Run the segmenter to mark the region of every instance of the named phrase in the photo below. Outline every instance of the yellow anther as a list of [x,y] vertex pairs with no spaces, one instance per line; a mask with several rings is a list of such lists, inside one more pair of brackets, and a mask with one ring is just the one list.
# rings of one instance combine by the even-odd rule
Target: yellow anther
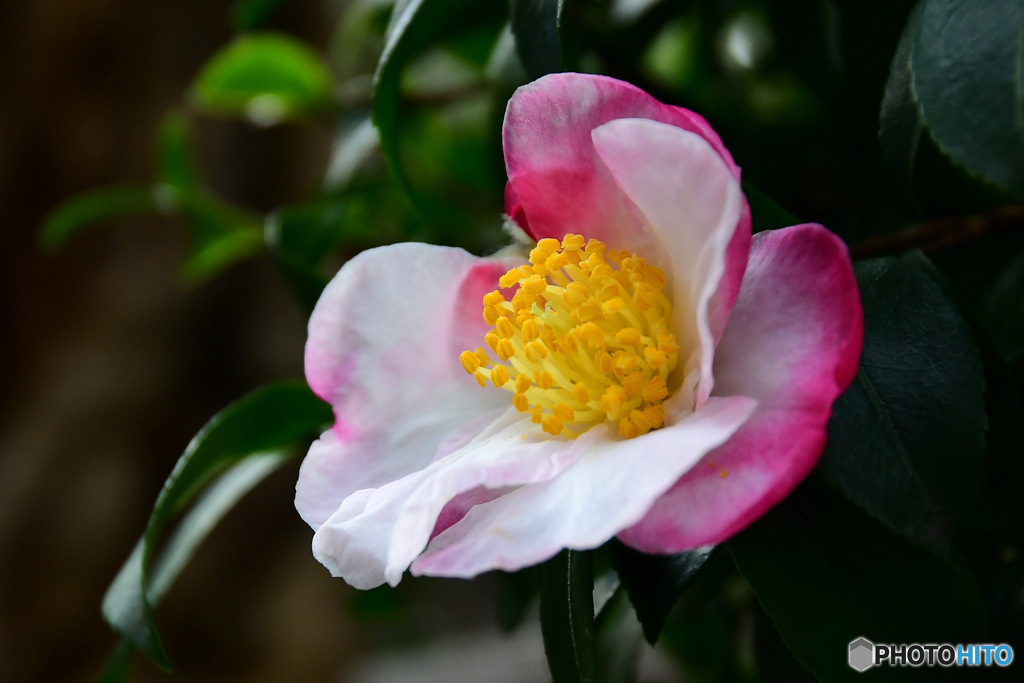
[[642,391],[642,395],[644,400],[651,403],[665,399],[668,393],[667,386],[664,380],[659,376],[651,379],[644,384]]
[[582,235],[569,233],[562,239],[562,246],[565,251],[577,251],[583,248],[585,244],[585,240]]
[[607,316],[611,316],[617,313],[626,307],[626,305],[623,299],[619,297],[616,297],[605,302],[601,307],[603,313]]
[[575,419],[575,414],[572,408],[564,404],[560,403],[555,405],[552,411],[554,415],[560,419],[563,423],[567,422],[571,422]]
[[506,339],[509,339],[513,337],[515,333],[515,327],[507,316],[501,316],[496,320],[495,327],[499,334]]
[[494,325],[498,318],[500,314],[498,308],[494,306],[485,306],[483,310],[483,317],[485,321],[490,325]]
[[632,346],[640,344],[641,340],[641,334],[636,328],[623,328],[617,332],[615,336],[616,340],[625,345]]
[[495,387],[502,387],[510,378],[508,371],[503,365],[495,365],[491,370],[490,377]]
[[659,349],[649,347],[644,349],[645,358],[652,369],[657,369],[667,361],[667,354]]
[[482,374],[478,372],[473,375],[475,379],[481,388],[486,386],[486,379]]
[[481,364],[480,360],[474,352],[466,350],[460,354],[460,363],[467,373],[474,374]]
[[622,387],[614,385],[607,388],[601,398],[601,408],[610,419],[614,419],[621,411],[623,406],[627,399],[625,391]]
[[547,357],[548,352],[544,345],[538,341],[534,340],[525,344],[525,354],[528,360],[532,362],[536,362]]
[[496,306],[505,302],[505,298],[499,291],[495,290],[483,296],[483,304],[486,306]]
[[569,262],[569,256],[563,252],[559,252],[548,256],[544,263],[546,268],[550,271],[557,271],[563,269]]
[[635,254],[620,250],[608,250],[603,243],[570,233],[561,240],[542,239],[530,253],[531,265],[511,269],[498,280],[502,290],[518,286],[508,302],[499,289],[483,295],[484,318],[493,328],[484,337],[485,346],[459,355],[461,364],[482,386],[488,381],[513,393],[512,405],[550,435],[571,439],[600,422],[612,423],[622,437],[633,438],[665,425],[663,402],[670,392],[666,383],[678,361],[678,347],[670,326],[672,307],[663,290],[664,274]]
[[578,382],[573,389],[573,394],[577,401],[584,405],[588,404],[590,401],[590,394],[586,385],[582,382]]
[[532,341],[536,339],[540,336],[540,328],[535,320],[531,319],[527,319],[522,324],[521,328],[523,341],[526,342]]
[[642,372],[636,371],[623,378],[622,386],[629,395],[639,396],[641,395],[645,387],[646,378]]
[[499,286],[504,289],[507,289],[512,287],[520,281],[525,275],[518,269],[512,269],[499,278]]
[[547,288],[548,284],[546,280],[538,276],[533,276],[521,284],[521,292],[530,297],[535,297],[544,292]]
[[546,257],[558,251],[561,245],[559,240],[552,238],[545,238],[538,241],[536,249]]
[[506,361],[512,358],[515,354],[515,348],[512,342],[508,339],[501,339],[498,343],[496,352],[501,359]]
[[552,435],[558,435],[564,428],[562,421],[554,415],[548,415],[547,417],[543,418],[542,427],[544,431]]

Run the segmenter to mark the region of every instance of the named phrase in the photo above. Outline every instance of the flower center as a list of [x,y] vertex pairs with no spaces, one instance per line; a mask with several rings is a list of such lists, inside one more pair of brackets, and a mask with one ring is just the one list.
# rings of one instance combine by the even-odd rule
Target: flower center
[[513,405],[549,433],[573,438],[605,420],[617,424],[619,435],[629,439],[664,425],[665,413],[662,404],[668,394],[667,380],[678,361],[676,338],[670,331],[671,304],[664,294],[665,276],[662,270],[625,251],[609,251],[603,242],[569,233],[562,241],[550,238],[540,240],[529,256],[530,264],[511,269],[498,280],[503,290],[519,285],[510,301],[498,289],[483,296],[483,318],[494,328],[485,335],[485,343],[500,361],[494,361],[483,347],[460,354],[461,365],[483,387],[488,381],[513,393]]

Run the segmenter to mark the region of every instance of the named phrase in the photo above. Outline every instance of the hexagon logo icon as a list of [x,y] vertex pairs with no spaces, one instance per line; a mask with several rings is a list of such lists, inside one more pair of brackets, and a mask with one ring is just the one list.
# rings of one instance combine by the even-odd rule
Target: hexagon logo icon
[[870,641],[862,637],[860,637],[849,643],[849,666],[859,672],[863,672],[874,665],[874,644]]

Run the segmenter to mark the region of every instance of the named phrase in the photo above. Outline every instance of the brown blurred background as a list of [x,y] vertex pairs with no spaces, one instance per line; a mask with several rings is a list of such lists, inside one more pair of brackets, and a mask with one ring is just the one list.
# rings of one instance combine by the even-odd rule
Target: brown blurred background
[[[246,262],[199,286],[183,285],[177,267],[184,250],[184,231],[172,219],[138,218],[108,223],[78,237],[58,253],[44,256],[37,246],[37,231],[48,210],[73,193],[111,183],[152,181],[152,137],[163,113],[181,103],[188,85],[206,59],[231,38],[230,0],[6,0],[0,4],[0,210],[3,237],[0,426],[0,681],[93,680],[116,640],[99,614],[102,594],[137,540],[163,480],[196,430],[222,406],[265,381],[300,375],[305,322],[266,258]],[[438,626],[471,634],[477,625],[494,622],[492,610],[458,599],[475,584],[460,582],[409,582],[409,605],[398,629],[377,619],[351,617],[354,591],[330,577],[308,552],[311,533],[292,508],[295,462],[250,493],[211,536],[156,613],[179,680],[264,681],[385,680],[394,673],[365,656],[384,644],[419,644]],[[326,125],[296,125],[260,131],[242,124],[201,121],[198,150],[207,183],[233,201],[262,211],[307,195],[323,174],[331,132]],[[334,22],[328,2],[294,0],[275,15],[273,28],[290,31],[324,51]],[[170,680],[139,657],[134,681]],[[529,641],[533,671],[545,672],[538,640]]]

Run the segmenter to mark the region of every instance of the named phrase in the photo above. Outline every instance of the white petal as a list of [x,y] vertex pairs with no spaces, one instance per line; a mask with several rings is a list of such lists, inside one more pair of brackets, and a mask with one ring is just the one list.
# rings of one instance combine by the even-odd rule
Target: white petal
[[414,574],[468,577],[493,569],[515,570],[545,560],[563,548],[584,549],[596,547],[642,518],[657,498],[705,454],[728,439],[752,413],[757,403],[745,397],[717,398],[710,399],[702,409],[676,424],[627,441],[604,439],[590,446],[582,457],[555,478],[539,484],[523,486],[495,500],[473,507],[462,520],[437,536],[411,567]]

